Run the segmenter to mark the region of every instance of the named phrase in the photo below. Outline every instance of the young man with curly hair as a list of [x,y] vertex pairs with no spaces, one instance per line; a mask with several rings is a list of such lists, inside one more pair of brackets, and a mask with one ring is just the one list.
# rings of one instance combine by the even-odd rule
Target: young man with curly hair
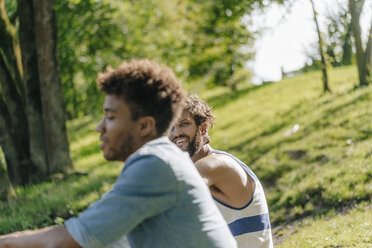
[[173,126],[169,139],[173,142],[182,150],[188,152],[195,165],[208,187],[219,209],[227,222],[232,233],[236,239],[239,247],[253,247],[268,248],[273,246],[269,216],[267,204],[264,192],[261,184],[257,177],[250,168],[241,161],[229,153],[222,151],[214,150],[209,144],[208,128],[212,127],[215,118],[210,107],[195,95],[191,95],[187,97],[183,112],[177,123]]
[[213,202],[208,190],[189,157],[168,140],[169,129],[181,112],[185,94],[172,71],[148,60],[135,60],[130,62],[125,62],[116,69],[110,69],[98,77],[98,88],[106,94],[103,108],[104,116],[97,127],[102,142],[100,147],[106,160],[113,161],[125,161],[125,165],[112,189],[77,217],[67,220],[64,226],[48,227],[35,232],[31,231],[11,234],[0,237],[0,247],[104,247],[118,241],[126,234],[132,247],[222,247],[227,248],[236,247],[236,243],[229,230],[222,216]]

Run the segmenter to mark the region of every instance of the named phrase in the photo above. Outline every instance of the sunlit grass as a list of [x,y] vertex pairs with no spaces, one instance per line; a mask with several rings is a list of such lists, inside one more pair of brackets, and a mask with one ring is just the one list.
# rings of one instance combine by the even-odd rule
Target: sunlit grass
[[[312,219],[307,219],[298,226],[297,225],[295,234],[276,247],[281,248],[293,247],[296,248],[321,247],[331,247],[370,248],[372,243],[372,212],[371,205],[362,204],[347,214],[343,214],[336,216],[323,216],[314,220]],[[281,234],[284,234],[290,230],[281,230]]]
[[[345,67],[330,70],[330,78],[331,94],[322,94],[321,72],[312,72],[283,80],[279,83],[257,86],[256,90],[242,91],[236,99],[233,94],[225,93],[224,99],[220,99],[214,94],[207,95],[217,118],[215,126],[210,133],[212,146],[217,149],[224,149],[238,156],[252,168],[262,181],[266,189],[272,223],[274,227],[308,216],[320,217],[347,207],[357,205],[361,202],[370,202],[372,193],[372,86],[354,90],[357,80],[355,67]],[[344,228],[337,225],[338,229]]]

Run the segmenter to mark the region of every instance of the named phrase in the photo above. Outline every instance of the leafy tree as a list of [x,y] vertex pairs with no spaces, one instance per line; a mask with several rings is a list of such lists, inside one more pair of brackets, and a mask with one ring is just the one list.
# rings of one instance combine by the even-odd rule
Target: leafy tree
[[58,52],[60,64],[61,79],[63,87],[66,112],[69,118],[72,118],[96,111],[97,107],[101,101],[100,96],[97,92],[95,80],[99,72],[103,70],[109,64],[117,64],[122,60],[121,55],[125,53],[126,39],[123,26],[118,23],[119,14],[109,1],[68,1],[60,0],[56,2],[56,9],[58,25]]
[[98,72],[102,71],[108,65],[117,65],[121,60],[142,57],[153,59],[165,64],[175,69],[177,75],[181,78],[188,81],[198,81],[202,84],[219,85],[228,85],[234,88],[237,83],[247,79],[249,73],[245,71],[244,65],[248,59],[252,58],[253,53],[249,48],[253,45],[254,37],[252,33],[247,30],[247,16],[253,8],[257,8],[264,5],[260,0],[242,1],[207,1],[185,0],[171,1],[166,4],[162,0],[112,1],[88,1],[71,0],[57,2],[56,8],[59,19],[59,56],[61,63],[61,76],[65,91],[65,100],[67,111],[70,117],[81,115],[99,109],[96,104],[100,99],[96,92],[95,79]]
[[203,79],[213,85],[228,85],[234,90],[239,81],[239,77],[234,77],[235,74],[244,68],[246,61],[252,58],[253,52],[248,49],[254,45],[254,34],[247,29],[247,23],[244,18],[252,11],[255,2],[259,8],[261,1],[198,1],[194,1],[189,1],[190,5],[186,16],[190,19],[197,16],[197,21],[194,25],[190,27],[188,32],[192,34],[192,39],[191,50],[188,62],[189,73],[192,80],[196,80]]
[[333,66],[348,65],[352,64],[352,57],[353,53],[352,49],[351,30],[351,17],[347,8],[347,6],[341,6],[340,10],[334,14],[328,14],[327,18],[329,22],[327,26],[327,55],[332,59],[331,63]]

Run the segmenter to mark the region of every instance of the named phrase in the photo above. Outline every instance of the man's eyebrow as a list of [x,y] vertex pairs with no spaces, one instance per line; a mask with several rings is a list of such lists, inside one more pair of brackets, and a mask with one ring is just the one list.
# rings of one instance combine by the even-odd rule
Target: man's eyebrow
[[188,117],[185,118],[180,120],[179,119],[179,123],[187,121],[191,121],[192,120]]
[[116,110],[112,108],[106,107],[105,109],[104,107],[104,112],[111,112],[116,113]]

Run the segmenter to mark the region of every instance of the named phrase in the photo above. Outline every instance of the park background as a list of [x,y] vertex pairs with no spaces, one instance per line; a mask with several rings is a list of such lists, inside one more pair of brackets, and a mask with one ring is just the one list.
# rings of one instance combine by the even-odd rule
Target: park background
[[[50,1],[0,0],[0,214],[0,234],[27,229],[37,229],[48,225],[59,224],[82,211],[111,187],[123,165],[105,162],[99,149],[99,135],[94,131],[102,112],[103,95],[97,92],[95,78],[110,65],[116,68],[121,61],[136,58],[149,58],[172,68],[188,91],[197,93],[211,105],[216,116],[216,124],[210,133],[213,147],[236,155],[253,169],[264,185],[269,207],[276,247],[371,247],[372,219],[371,199],[372,193],[372,147],[371,24],[371,1],[353,0],[326,1],[320,0],[253,0],[246,1],[199,0],[144,0],[130,1],[84,0]],[[300,9],[308,22],[292,35],[293,26],[275,26],[271,18],[278,16],[280,23],[286,23]],[[302,51],[296,60],[286,48],[270,49],[264,46],[268,40],[273,44],[280,44],[276,32],[282,33],[281,39],[291,48],[298,40]]]

